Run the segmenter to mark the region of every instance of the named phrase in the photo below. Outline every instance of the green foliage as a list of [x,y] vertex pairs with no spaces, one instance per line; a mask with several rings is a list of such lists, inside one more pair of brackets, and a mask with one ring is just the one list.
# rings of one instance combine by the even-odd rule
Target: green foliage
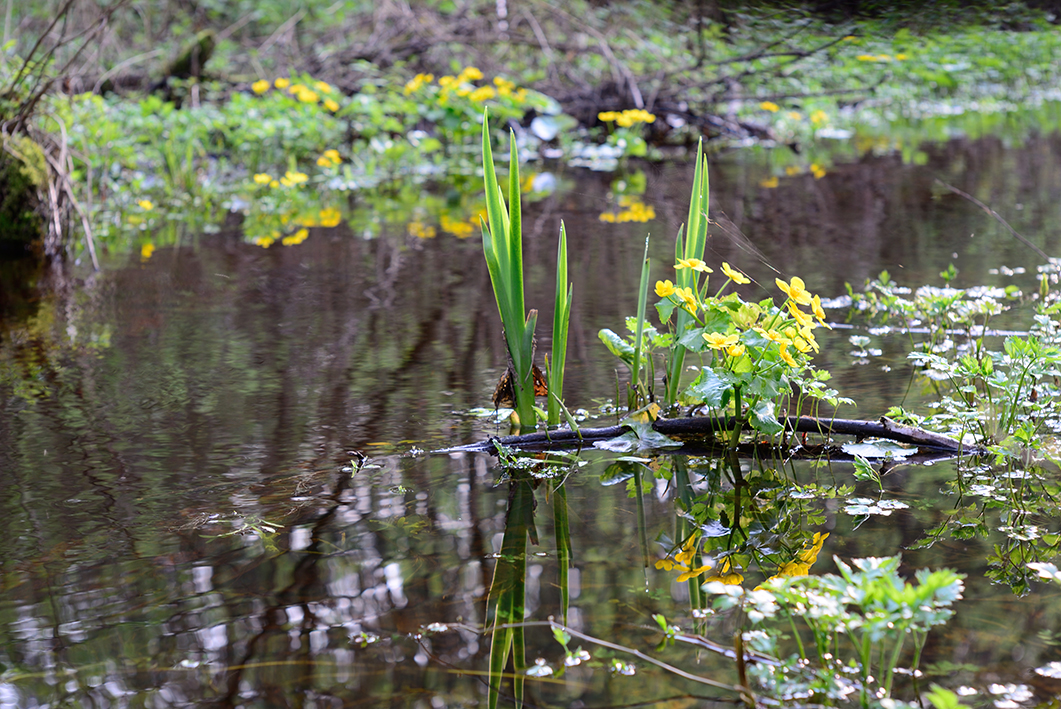
[[841,574],[772,579],[754,592],[716,581],[705,588],[716,596],[715,609],[740,608],[751,625],[763,627],[766,633],[748,633],[750,646],[761,653],[776,654],[779,648],[780,627],[790,627],[799,652],[782,663],[756,663],[748,671],[774,696],[793,696],[809,693],[820,701],[840,700],[858,692],[862,706],[869,706],[871,696],[879,698],[890,696],[894,673],[899,666],[906,637],[912,640],[913,653],[908,669],[915,672],[930,628],[945,623],[954,613],[951,606],[963,597],[963,576],[950,570],[916,571],[916,584],[906,582],[899,573],[900,556],[880,558],[853,559],[850,565],[833,557]]

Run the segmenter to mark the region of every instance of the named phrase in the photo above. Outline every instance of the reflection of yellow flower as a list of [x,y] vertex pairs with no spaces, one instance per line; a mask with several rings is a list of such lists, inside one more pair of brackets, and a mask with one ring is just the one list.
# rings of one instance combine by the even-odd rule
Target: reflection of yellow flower
[[407,230],[409,234],[418,238],[423,239],[434,238],[437,232],[434,226],[425,226],[420,220],[414,220],[408,224]]
[[790,165],[785,168],[785,172],[787,176],[794,176],[800,174],[802,170],[800,166],[796,165]]
[[764,188],[768,189],[772,189],[777,187],[779,183],[779,180],[777,176],[772,176],[759,182],[759,185]]
[[782,291],[792,300],[801,305],[809,305],[812,300],[811,294],[806,290],[804,281],[798,277],[793,277],[788,284],[780,278],[775,278],[775,282]]
[[254,182],[259,185],[265,185],[269,184],[274,180],[271,176],[265,173],[256,173],[253,178]]
[[680,270],[684,268],[688,268],[699,272],[710,273],[714,272],[702,260],[695,258],[689,259],[678,259],[678,263],[675,267],[676,270]]
[[252,90],[257,94],[262,94],[268,90],[271,85],[269,81],[265,79],[262,79],[255,82],[251,85]]
[[732,568],[729,557],[727,557],[721,562],[716,571],[704,579],[705,583],[714,581],[718,581],[728,585],[737,585],[741,584],[743,580],[743,576]]
[[655,292],[660,298],[665,298],[675,293],[676,291],[674,284],[669,280],[657,281],[655,285]]
[[739,335],[735,334],[726,335],[716,332],[711,333],[703,333],[702,337],[710,348],[720,350],[729,348],[739,342]]
[[809,546],[800,551],[794,560],[787,562],[780,567],[777,573],[768,580],[787,577],[799,577],[808,575],[810,568],[816,561],[825,541],[829,537],[829,533],[822,534],[819,532],[815,532]]
[[770,101],[764,101],[759,104],[760,109],[772,112],[776,112],[779,110],[779,106],[775,103]]
[[723,272],[729,279],[738,284],[746,284],[750,283],[750,279],[743,274],[741,272],[731,268],[727,262],[723,262],[721,267]]
[[308,229],[303,228],[296,231],[293,235],[282,238],[282,245],[287,246],[296,245],[302,243],[309,235]]
[[341,213],[336,207],[329,207],[328,208],[322,209],[319,214],[319,222],[322,227],[336,227],[341,221]]
[[447,215],[443,214],[440,218],[440,226],[443,231],[463,239],[472,235],[474,231],[474,225],[468,222],[456,220]]
[[150,259],[153,254],[155,247],[152,243],[148,242],[141,246],[141,261],[146,261]]
[[612,223],[616,222],[616,215],[611,212],[604,212],[599,215],[599,220],[603,222]]

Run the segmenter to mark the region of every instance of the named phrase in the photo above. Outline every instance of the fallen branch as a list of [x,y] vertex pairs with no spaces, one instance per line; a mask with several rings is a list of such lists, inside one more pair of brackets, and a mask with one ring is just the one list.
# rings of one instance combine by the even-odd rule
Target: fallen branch
[[[785,430],[797,433],[812,433],[825,436],[840,435],[851,435],[857,438],[878,438],[914,445],[927,451],[957,454],[975,452],[957,440],[912,426],[904,425],[883,417],[877,421],[867,421],[844,419],[819,419],[807,416],[793,417],[784,419]],[[631,430],[630,426],[621,425],[602,428],[546,431],[514,436],[500,437],[437,451],[437,453],[468,452],[493,452],[497,445],[520,449],[564,449],[616,438]],[[668,436],[691,437],[731,431],[735,422],[733,418],[701,417],[659,419],[651,425],[654,431]]]

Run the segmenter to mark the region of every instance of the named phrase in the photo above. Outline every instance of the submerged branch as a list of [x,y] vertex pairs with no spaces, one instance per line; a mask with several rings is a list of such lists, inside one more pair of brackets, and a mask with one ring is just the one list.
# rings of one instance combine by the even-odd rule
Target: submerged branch
[[[872,437],[915,445],[929,453],[959,454],[977,452],[955,439],[912,426],[901,424],[884,417],[876,421],[841,419],[820,419],[808,416],[789,416],[783,422],[787,432],[827,435],[852,435],[859,439]],[[625,424],[602,428],[584,428],[577,431],[567,429],[493,438],[488,440],[436,451],[440,453],[465,452],[493,452],[498,445],[511,448],[540,450],[572,448],[618,437],[633,429]],[[731,417],[691,417],[658,420],[651,425],[654,431],[669,436],[698,437],[731,432],[736,421]],[[685,443],[695,445],[703,441],[693,440]],[[759,451],[763,444],[755,444],[752,448]],[[748,423],[744,422],[745,429],[750,430]],[[790,448],[789,453],[794,453],[796,448]],[[818,449],[825,453],[829,449]]]

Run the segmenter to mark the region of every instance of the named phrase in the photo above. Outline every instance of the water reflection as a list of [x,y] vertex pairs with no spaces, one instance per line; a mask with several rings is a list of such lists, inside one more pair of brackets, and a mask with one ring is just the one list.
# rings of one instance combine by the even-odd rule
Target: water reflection
[[[144,263],[138,255],[75,291],[43,291],[32,307],[6,308],[0,358],[0,584],[0,703],[15,706],[343,705],[364,702],[416,706],[488,703],[492,588],[502,589],[508,523],[525,525],[524,567],[504,572],[523,582],[523,615],[540,622],[551,616],[579,632],[648,651],[661,639],[654,613],[730,645],[730,621],[691,618],[705,604],[696,579],[683,581],[654,563],[680,550],[695,525],[686,514],[703,494],[721,529],[765,530],[763,500],[798,511],[800,533],[830,532],[819,560],[905,552],[908,568],[953,565],[969,572],[967,601],[952,624],[931,637],[923,662],[943,669],[973,662],[1008,683],[1047,657],[1059,632],[1051,594],[1017,596],[986,581],[994,543],[1005,542],[1003,564],[1029,550],[994,531],[1001,523],[954,505],[955,465],[899,466],[883,477],[883,497],[911,504],[887,516],[846,514],[850,496],[877,497],[842,464],[797,470],[809,496],[780,499],[764,473],[753,496],[707,464],[660,460],[650,476],[639,463],[628,478],[604,476],[611,459],[511,495],[505,472],[487,455],[400,457],[409,447],[435,448],[484,438],[497,430],[464,412],[485,404],[506,359],[479,243],[452,238],[418,239],[399,226],[366,241],[345,228],[316,228],[302,245],[260,249],[231,232],[202,237],[195,247],[160,248]],[[1056,253],[1059,146],[1055,138],[1034,138],[1015,150],[988,139],[929,148],[925,167],[882,156],[780,180],[777,188],[762,187],[770,158],[748,153],[719,156],[712,165],[713,202],[733,225],[712,237],[712,254],[771,284],[775,268],[832,295],[884,268],[908,284],[930,282],[953,260],[961,284],[989,282],[988,268],[1035,264],[1031,256],[979,210],[931,186],[936,175],[990,204],[1045,251]],[[632,314],[643,239],[652,231],[654,264],[667,264],[688,193],[688,169],[648,166],[641,201],[657,212],[653,223],[599,221],[615,202],[614,176],[566,175],[572,186],[527,208],[528,304],[551,302],[556,224],[567,223],[575,295],[566,393],[576,407],[614,396],[615,374],[596,333]],[[528,703],[622,704],[720,694],[612,651],[585,647],[601,665],[583,663],[524,685]],[[835,371],[835,387],[860,402],[857,417],[874,418],[906,395],[908,370],[900,343],[887,344],[879,365],[852,365],[845,332],[823,340],[818,365]],[[696,656],[680,644],[662,648],[659,659],[702,675],[737,683],[733,660],[715,652]],[[518,667],[563,664],[564,651],[547,626],[528,626]],[[610,673],[612,659],[638,668],[634,676]],[[804,548],[802,539],[776,540],[792,556]],[[936,545],[919,550],[926,533],[943,525]],[[988,529],[989,537],[961,537],[971,523]],[[740,488],[740,514],[719,511],[735,502]],[[447,623],[445,632],[423,633],[431,623]]]

